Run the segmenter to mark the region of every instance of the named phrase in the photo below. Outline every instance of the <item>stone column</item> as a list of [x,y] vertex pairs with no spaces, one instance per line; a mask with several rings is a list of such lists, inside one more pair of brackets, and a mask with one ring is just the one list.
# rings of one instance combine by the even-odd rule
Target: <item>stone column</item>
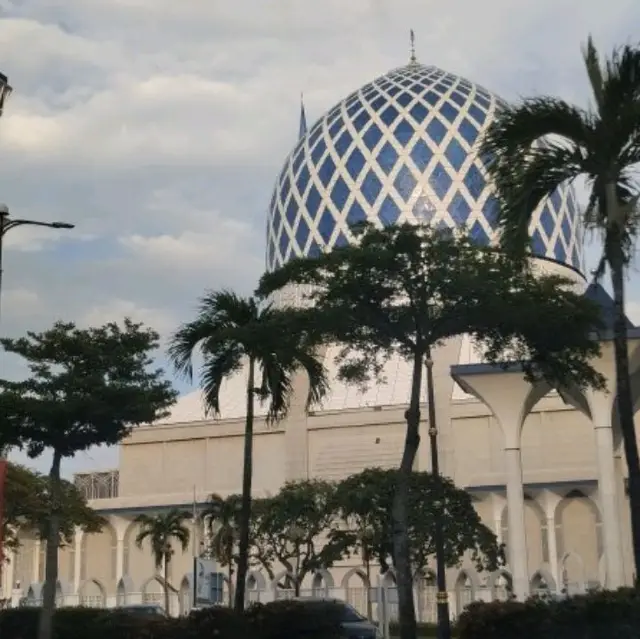
[[508,535],[508,542],[509,565],[512,575],[514,593],[518,599],[525,599],[529,593],[529,584],[527,560],[528,556],[526,537],[524,495],[522,473],[521,452],[520,447],[510,447],[505,449],[506,491],[507,495]]
[[74,571],[73,592],[79,595],[80,586],[83,579],[82,571],[83,563],[83,550],[84,546],[83,541],[83,532],[80,528],[76,528],[74,542],[75,547],[74,560]]
[[124,575],[124,536],[119,534],[117,538],[116,545],[116,583],[120,582]]
[[452,374],[454,378],[466,392],[474,395],[489,408],[500,425],[503,436],[505,456],[505,481],[507,497],[508,519],[508,535],[507,546],[514,593],[517,599],[526,599],[530,590],[526,533],[521,448],[521,435],[523,424],[532,407],[548,392],[549,388],[545,383],[530,384],[525,378],[522,370],[515,366],[507,371],[501,368],[484,364],[452,367]]
[[559,593],[561,589],[560,580],[560,576],[558,568],[558,560],[557,539],[555,517],[553,514],[547,514],[546,518],[547,532],[547,545],[548,549],[550,570],[554,580],[556,589]]
[[34,559],[32,569],[32,583],[39,583],[41,580],[44,581],[44,574],[40,576],[40,551],[42,542],[37,538],[34,544],[33,551]]
[[596,423],[595,427],[598,475],[598,495],[602,521],[603,541],[606,566],[606,588],[615,589],[624,585],[624,570],[622,558],[622,538],[619,514],[614,455],[612,427]]

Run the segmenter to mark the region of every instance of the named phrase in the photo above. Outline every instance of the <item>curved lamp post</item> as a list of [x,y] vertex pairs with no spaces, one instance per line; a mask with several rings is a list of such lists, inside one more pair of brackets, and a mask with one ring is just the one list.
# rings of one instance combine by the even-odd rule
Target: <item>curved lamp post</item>
[[[3,266],[2,265],[3,243],[6,233],[15,228],[21,226],[41,226],[56,229],[70,229],[75,228],[73,224],[61,222],[42,222],[34,220],[22,219],[18,218],[14,219],[10,218],[7,205],[0,205],[0,309],[1,307],[2,281]],[[7,462],[4,456],[4,452],[0,443],[0,576],[2,567],[3,551],[2,525],[3,517],[3,512],[4,492],[7,469]],[[6,76],[0,74],[0,116],[1,114],[4,101],[11,91],[11,87],[7,83]]]
[[45,227],[53,229],[73,229],[75,225],[59,221],[49,222],[45,222],[33,220],[16,218],[14,219],[10,217],[9,210],[6,205],[0,203],[0,301],[2,290],[3,259],[3,250],[4,236],[11,230],[20,226],[36,226]]

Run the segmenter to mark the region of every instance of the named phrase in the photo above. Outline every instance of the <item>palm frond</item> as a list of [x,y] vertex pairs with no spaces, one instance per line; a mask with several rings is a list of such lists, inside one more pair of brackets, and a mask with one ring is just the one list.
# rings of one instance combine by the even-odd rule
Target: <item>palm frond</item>
[[241,369],[243,360],[242,359],[243,351],[241,346],[237,344],[229,344],[224,350],[214,353],[205,352],[205,358],[202,366],[201,379],[201,386],[203,394],[206,414],[219,414],[220,406],[220,389],[225,379]]
[[481,154],[489,159],[489,165],[503,157],[509,158],[532,148],[542,140],[555,135],[570,140],[573,144],[580,145],[587,144],[591,134],[592,118],[588,112],[559,99],[544,96],[524,100],[521,104],[508,107],[498,113],[482,140]]
[[590,35],[586,44],[583,48],[583,58],[594,97],[598,110],[601,111],[605,104],[605,97],[604,92],[605,86],[602,68],[598,52],[594,44],[592,36]]
[[278,353],[265,353],[260,363],[262,370],[262,376],[260,390],[261,400],[269,402],[266,419],[268,423],[273,423],[283,418],[287,413],[292,392],[292,374],[295,368],[292,362],[284,362],[278,357]]
[[518,167],[509,172],[506,168],[496,175],[495,182],[499,196],[498,200],[497,223],[501,230],[500,241],[503,249],[511,252],[518,256],[523,256],[525,247],[529,246],[529,227],[534,214],[541,203],[562,185],[573,180],[584,172],[583,163],[584,159],[580,149],[552,143],[548,143],[528,153],[526,158],[520,154]]

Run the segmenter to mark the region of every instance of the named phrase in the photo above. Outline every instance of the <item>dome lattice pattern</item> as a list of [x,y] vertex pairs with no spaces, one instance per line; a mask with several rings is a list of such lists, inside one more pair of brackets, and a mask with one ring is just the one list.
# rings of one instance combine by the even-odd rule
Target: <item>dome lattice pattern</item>
[[[450,227],[465,227],[479,243],[489,243],[495,240],[495,200],[478,149],[482,135],[502,103],[497,97],[481,87],[437,68],[411,63],[369,83],[335,106],[312,127],[291,152],[279,177],[270,205],[267,234],[267,269],[273,270],[294,256],[313,256],[321,250],[347,243],[350,238],[349,225],[366,220],[382,225],[418,221]],[[534,214],[529,231],[533,255],[555,260],[581,270],[582,260],[577,207],[573,190],[563,187],[554,193]]]

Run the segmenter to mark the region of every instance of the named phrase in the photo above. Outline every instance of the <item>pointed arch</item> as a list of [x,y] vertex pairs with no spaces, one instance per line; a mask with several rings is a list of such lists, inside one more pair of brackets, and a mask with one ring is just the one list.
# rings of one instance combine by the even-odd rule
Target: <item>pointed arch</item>
[[162,583],[158,577],[155,575],[146,580],[143,584],[141,589],[142,593],[142,603],[157,603],[162,605],[164,600],[164,589]]
[[180,615],[183,616],[189,614],[193,606],[193,593],[191,580],[185,575],[181,581],[178,594]]
[[545,592],[555,592],[557,588],[555,580],[549,571],[545,568],[541,567],[531,576],[530,585],[531,591],[540,593]]
[[491,589],[491,595],[493,600],[502,601],[506,601],[511,598],[513,590],[512,574],[507,569],[501,569],[492,574],[489,579],[489,585]]
[[467,606],[473,602],[475,597],[475,593],[474,582],[471,577],[471,573],[465,569],[462,569],[457,576],[455,584],[456,604],[456,611],[457,615],[461,614]]
[[[341,583],[341,588],[345,589],[357,587],[360,588],[364,587],[369,589],[370,584],[365,572],[365,571],[360,568],[351,568],[343,577]],[[358,586],[354,586],[351,581],[354,576],[358,576],[361,582]]]
[[129,595],[134,592],[134,585],[132,580],[128,575],[124,575],[118,582],[116,588],[116,606],[125,606],[128,602]]
[[267,586],[265,578],[261,571],[250,570],[247,575],[247,584],[249,584],[249,579],[253,580],[253,591],[262,591],[266,590]]
[[106,606],[106,589],[100,581],[96,579],[88,579],[81,583],[78,590],[80,605],[86,607],[102,608]]

